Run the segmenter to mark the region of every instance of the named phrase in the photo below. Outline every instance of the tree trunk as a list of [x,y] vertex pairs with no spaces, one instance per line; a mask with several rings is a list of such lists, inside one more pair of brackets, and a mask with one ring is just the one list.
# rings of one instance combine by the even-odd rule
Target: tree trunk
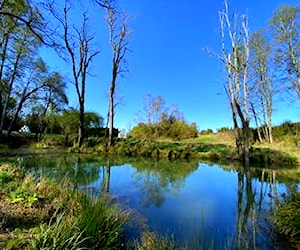
[[13,125],[14,125],[21,110],[24,102],[26,100],[21,100],[19,103],[16,113],[14,115],[12,120],[11,121],[7,130],[7,139],[9,142],[12,132]]
[[79,123],[78,134],[78,142],[77,142],[79,147],[81,147],[83,143],[84,135],[84,100],[82,96],[80,99],[80,104],[79,117],[79,121],[80,125]]
[[113,144],[113,131],[114,115],[114,106],[113,102],[114,102],[113,94],[111,93],[110,92],[109,107],[109,126],[108,141],[108,145],[110,148]]
[[[113,144],[113,136],[114,118],[114,101],[115,83],[117,75],[116,71],[114,69],[113,74],[111,85],[109,97],[109,130],[108,145],[110,148]],[[114,67],[115,69],[115,64]]]
[[2,43],[3,45],[1,56],[0,76],[0,115],[1,119],[0,124],[0,141],[1,141],[3,130],[4,121],[6,113],[5,109],[2,103],[3,100],[4,88],[2,80],[3,78],[3,71],[6,58],[7,49],[9,37],[8,35],[4,35]]

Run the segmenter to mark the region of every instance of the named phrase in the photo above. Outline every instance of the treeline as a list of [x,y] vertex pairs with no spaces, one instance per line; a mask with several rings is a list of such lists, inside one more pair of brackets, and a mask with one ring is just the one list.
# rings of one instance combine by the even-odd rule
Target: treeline
[[[111,141],[115,132],[113,123],[115,103],[114,99],[117,79],[120,73],[126,73],[125,57],[129,35],[129,19],[125,11],[119,9],[114,0],[101,0],[91,1],[89,7],[78,4],[74,4],[69,1],[35,1],[27,0],[9,1],[5,0],[1,2],[0,15],[0,141],[10,141],[12,131],[19,130],[22,125],[27,124],[33,132],[40,135],[48,131],[56,132],[67,135],[72,134],[76,129],[77,145],[81,146],[85,135],[90,134],[90,128],[87,122],[90,118],[85,109],[85,95],[87,78],[91,76],[90,67],[93,60],[101,51],[95,41],[95,34],[91,31],[89,11],[93,5],[93,11],[103,19],[103,24],[108,26],[109,38],[107,42],[110,46],[113,57],[112,68],[112,79],[110,88],[108,133]],[[41,56],[41,50],[45,48],[55,53],[67,63],[66,69],[70,74],[70,78],[65,78],[61,72],[53,71],[47,66],[47,62]],[[67,110],[68,100],[66,89],[67,84],[73,84],[78,103],[78,119],[69,126],[64,121],[69,119],[64,116],[70,117],[72,112]],[[59,120],[54,124],[55,116]],[[77,128],[73,128],[76,124]]]
[[[35,138],[39,140],[43,138],[45,134],[59,134],[65,136],[65,146],[73,146],[76,144],[78,137],[79,115],[80,117],[79,111],[71,108],[59,113],[47,114],[46,116],[42,116],[38,113],[31,113],[26,116],[24,121],[21,121],[20,125],[23,124],[28,127],[29,131],[30,132],[35,134]],[[104,120],[101,116],[94,112],[85,112],[84,117],[85,137],[107,137],[109,132],[107,127],[104,127]],[[115,128],[113,130],[113,137],[118,137],[119,130]]]

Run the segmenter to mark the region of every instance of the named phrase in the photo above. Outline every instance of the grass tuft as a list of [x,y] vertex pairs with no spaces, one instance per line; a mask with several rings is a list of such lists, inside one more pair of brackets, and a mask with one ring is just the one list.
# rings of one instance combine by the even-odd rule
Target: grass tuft
[[275,217],[274,217],[277,228],[280,233],[297,242],[298,242],[298,247],[300,247],[300,219],[299,221],[300,215],[300,192],[296,192],[291,194],[286,198],[284,202],[279,205],[278,206],[275,212]]

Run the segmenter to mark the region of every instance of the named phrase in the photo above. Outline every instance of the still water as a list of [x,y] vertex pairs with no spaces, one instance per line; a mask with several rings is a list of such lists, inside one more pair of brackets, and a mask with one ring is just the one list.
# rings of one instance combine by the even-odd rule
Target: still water
[[128,232],[128,237],[137,238],[141,230],[150,230],[160,235],[167,235],[174,238],[178,242],[189,249],[199,249],[203,248],[220,249],[288,249],[287,245],[274,233],[271,216],[277,202],[281,201],[288,192],[298,188],[299,179],[291,174],[287,175],[274,170],[265,170],[251,169],[245,172],[242,168],[203,163],[195,161],[157,161],[151,160],[117,159],[111,160],[100,158],[72,156],[35,156],[20,159],[27,169],[41,176],[51,176],[57,180],[68,178],[77,186],[92,195],[100,195],[103,191],[107,192],[126,209],[130,209],[132,214],[133,226]]

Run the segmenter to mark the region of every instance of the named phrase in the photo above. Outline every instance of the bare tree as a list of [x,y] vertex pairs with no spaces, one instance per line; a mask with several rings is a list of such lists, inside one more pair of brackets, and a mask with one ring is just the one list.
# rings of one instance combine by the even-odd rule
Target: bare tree
[[94,38],[88,31],[88,16],[84,11],[82,14],[82,20],[79,28],[69,22],[69,16],[70,6],[69,8],[66,0],[65,5],[63,9],[63,14],[62,16],[58,14],[53,6],[49,5],[48,7],[51,12],[56,19],[60,24],[62,28],[62,42],[64,45],[65,50],[67,54],[67,59],[65,59],[71,61],[71,65],[72,71],[73,81],[76,91],[79,104],[79,116],[78,139],[77,143],[80,148],[83,142],[84,134],[84,122],[85,100],[86,82],[86,78],[88,73],[88,69],[93,58],[100,53],[100,51],[92,49],[92,43]]
[[165,101],[163,97],[159,95],[155,97],[153,96],[149,93],[147,93],[143,98],[144,102],[143,109],[139,111],[138,112],[138,122],[141,122],[149,125],[158,123],[160,120],[161,116],[165,113],[167,113],[167,109],[165,105]]
[[[225,10],[219,12],[219,18],[221,30],[222,55],[219,57],[224,64],[227,74],[227,82],[225,85],[225,89],[229,99],[231,110],[234,128],[236,144],[238,151],[240,160],[244,162],[246,167],[249,165],[250,132],[249,126],[250,120],[248,94],[248,77],[249,43],[249,39],[248,20],[246,15],[239,16],[234,13],[232,20],[230,17],[227,0],[225,0]],[[229,45],[227,50],[227,43],[229,40]]]
[[127,64],[125,56],[128,50],[128,46],[130,33],[128,26],[129,26],[129,20],[128,16],[126,12],[120,12],[114,8],[109,8],[107,11],[106,23],[107,22],[109,28],[110,40],[110,44],[112,51],[112,71],[110,88],[109,93],[109,125],[108,146],[112,146],[113,140],[113,132],[115,109],[114,111],[115,106],[114,99],[117,81],[118,76],[122,75],[123,73],[127,72]]
[[258,136],[260,141],[262,140],[261,132],[263,133],[263,137],[267,142],[271,143],[273,142],[272,133],[272,124],[273,102],[274,91],[273,84],[272,73],[270,70],[272,50],[272,46],[267,40],[263,30],[259,30],[251,35],[250,42],[250,47],[251,51],[250,56],[250,60],[254,84],[251,90],[251,96],[253,97],[251,103],[251,107],[256,123]]

